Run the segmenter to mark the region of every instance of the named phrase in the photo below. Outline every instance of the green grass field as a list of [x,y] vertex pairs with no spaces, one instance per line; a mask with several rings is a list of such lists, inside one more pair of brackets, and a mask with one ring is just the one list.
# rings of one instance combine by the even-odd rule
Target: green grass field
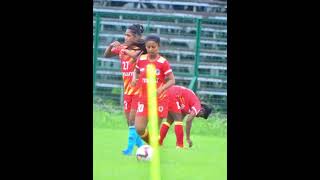
[[[162,147],[160,149],[160,161],[161,165],[160,170],[162,180],[205,180],[209,179],[220,180],[227,180],[227,152],[226,121],[220,119],[216,117],[213,117],[208,120],[195,119],[191,131],[191,139],[193,140],[194,146],[191,148],[183,150],[177,150],[175,147],[175,137],[173,127],[171,127]],[[110,113],[94,110],[93,119],[94,117],[93,144],[93,172],[94,180],[150,180],[150,162],[140,162],[136,160],[135,156],[123,156],[120,151],[126,147],[127,139],[127,126],[124,116],[120,113]]]

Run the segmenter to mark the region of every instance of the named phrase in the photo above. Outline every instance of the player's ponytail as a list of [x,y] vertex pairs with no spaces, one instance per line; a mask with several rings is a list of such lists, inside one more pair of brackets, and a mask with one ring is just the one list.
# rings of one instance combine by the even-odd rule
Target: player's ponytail
[[142,54],[146,54],[147,52],[145,45],[145,41],[142,39],[138,40],[138,41],[133,43],[133,45],[137,46],[142,52]]
[[144,31],[144,30],[143,26],[139,24],[135,24],[137,28],[137,30],[138,28],[141,35]]
[[146,54],[147,52],[146,48],[145,47],[145,42],[144,40],[139,37],[141,37],[143,32],[144,32],[144,27],[142,25],[138,24],[134,24],[128,27],[128,28],[132,34],[137,35],[135,36],[139,36],[138,40],[134,42],[133,41],[133,45],[138,47],[142,52],[142,54]]

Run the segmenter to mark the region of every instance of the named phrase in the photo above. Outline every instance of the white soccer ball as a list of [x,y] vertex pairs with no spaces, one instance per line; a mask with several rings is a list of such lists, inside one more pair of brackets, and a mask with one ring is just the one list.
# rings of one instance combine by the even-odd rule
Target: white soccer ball
[[139,147],[136,152],[136,156],[137,160],[142,161],[140,160],[144,161],[148,161],[151,160],[152,154],[153,154],[153,150],[151,146],[149,145],[144,145],[140,147]]

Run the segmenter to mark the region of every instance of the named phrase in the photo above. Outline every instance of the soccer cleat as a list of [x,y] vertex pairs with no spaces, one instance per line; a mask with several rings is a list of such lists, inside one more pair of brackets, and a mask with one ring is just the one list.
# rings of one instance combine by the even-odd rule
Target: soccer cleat
[[179,150],[188,149],[186,147],[180,146],[176,146],[176,149]]
[[128,149],[124,150],[121,152],[125,155],[131,156],[132,154],[132,149],[131,151]]

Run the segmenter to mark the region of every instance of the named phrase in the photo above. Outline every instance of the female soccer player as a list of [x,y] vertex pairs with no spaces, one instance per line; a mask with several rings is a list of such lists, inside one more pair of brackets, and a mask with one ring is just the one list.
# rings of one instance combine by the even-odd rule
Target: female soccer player
[[128,140],[128,144],[126,149],[121,152],[126,155],[131,155],[133,151],[134,145],[140,146],[144,144],[141,139],[138,135],[135,128],[134,124],[134,120],[136,112],[137,105],[137,101],[139,90],[139,86],[132,87],[130,84],[132,79],[133,73],[135,66],[136,58],[141,54],[145,54],[146,52],[144,42],[141,37],[144,30],[143,26],[139,24],[133,24],[126,29],[125,36],[125,42],[121,45],[117,40],[109,45],[104,54],[105,57],[110,57],[118,55],[121,62],[121,70],[123,75],[124,87],[124,110],[127,121],[129,127]]
[[193,91],[187,88],[181,86],[173,85],[168,90],[168,96],[170,100],[168,107],[168,115],[167,122],[162,123],[160,130],[160,135],[159,144],[162,145],[164,138],[165,138],[169,128],[172,123],[175,122],[176,148],[184,148],[183,137],[184,136],[183,129],[183,125],[182,120],[188,115],[186,122],[186,139],[190,147],[192,147],[192,142],[190,138],[190,134],[192,123],[194,117],[201,117],[207,119],[213,109],[205,104],[201,103],[199,99]]
[[145,38],[145,43],[147,51],[147,54],[141,56],[137,59],[137,63],[136,68],[134,72],[134,78],[132,81],[132,85],[134,86],[138,80],[138,76],[141,83],[141,93],[139,97],[138,106],[135,121],[135,126],[138,133],[142,139],[149,143],[149,138],[147,129],[146,129],[148,121],[147,117],[148,113],[147,88],[147,84],[148,84],[146,76],[147,66],[149,64],[154,64],[156,69],[156,78],[157,92],[158,106],[158,110],[159,126],[161,123],[162,119],[167,117],[168,111],[168,100],[167,89],[171,86],[175,84],[175,78],[169,63],[168,60],[159,54],[160,40],[158,36],[154,35],[150,35]]

